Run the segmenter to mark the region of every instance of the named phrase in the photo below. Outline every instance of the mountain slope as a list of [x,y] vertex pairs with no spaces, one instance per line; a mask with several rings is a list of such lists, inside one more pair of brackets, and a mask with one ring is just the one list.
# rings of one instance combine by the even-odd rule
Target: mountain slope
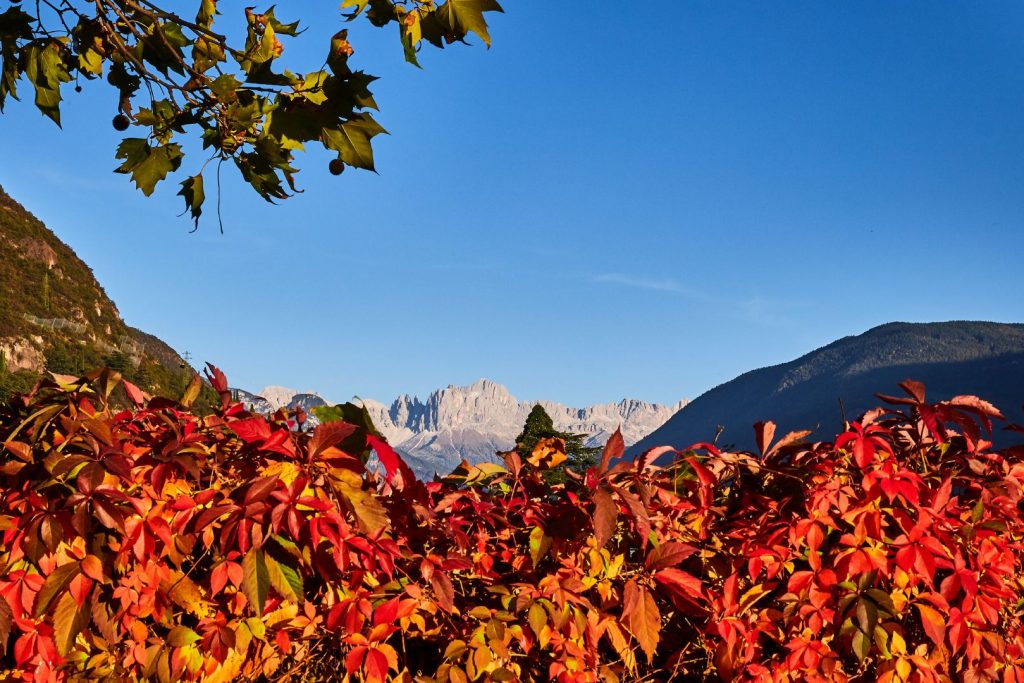
[[0,400],[12,391],[27,389],[43,371],[77,375],[103,365],[114,367],[147,390],[177,392],[185,380],[182,360],[176,352],[159,339],[127,325],[87,265],[48,228],[0,188],[0,279],[5,287],[0,307]]
[[[976,394],[996,404],[1011,421],[1024,421],[1020,408],[1024,398],[1024,324],[956,321],[943,323],[892,323],[876,327],[860,335],[843,338],[791,362],[748,372],[699,396],[671,420],[629,449],[634,455],[656,445],[686,446],[694,442],[714,440],[718,425],[724,428],[717,442],[754,450],[754,422],[773,419],[780,435],[796,429],[816,429],[810,438],[831,438],[842,425],[842,409],[850,419],[881,403],[874,393],[900,393],[895,384],[909,377],[926,383],[928,400],[948,399],[957,394]],[[1006,437],[997,433],[997,441]]]

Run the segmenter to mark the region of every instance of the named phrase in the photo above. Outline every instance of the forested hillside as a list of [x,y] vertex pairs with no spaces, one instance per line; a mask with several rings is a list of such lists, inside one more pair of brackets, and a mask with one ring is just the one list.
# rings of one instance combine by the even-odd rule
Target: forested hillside
[[0,188],[0,279],[5,289],[0,301],[0,399],[6,398],[12,391],[28,389],[43,372],[76,375],[106,365],[123,372],[127,378],[148,390],[175,394],[187,384],[190,374],[178,353],[157,338],[127,325],[89,267],[46,226]]

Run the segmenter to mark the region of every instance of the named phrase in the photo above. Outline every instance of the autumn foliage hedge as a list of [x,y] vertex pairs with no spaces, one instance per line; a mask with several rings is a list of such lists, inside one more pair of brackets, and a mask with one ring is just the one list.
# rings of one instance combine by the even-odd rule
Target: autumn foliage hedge
[[[307,431],[300,415],[258,416],[231,402],[223,375],[213,369],[209,379],[222,396],[221,410],[199,418],[180,402],[146,396],[111,372],[45,383],[12,403],[1,416],[0,680],[145,680],[556,681],[675,680],[836,681],[1024,681],[1023,461],[1021,449],[994,451],[985,439],[997,409],[971,396],[928,405],[921,384],[904,382],[905,397],[888,399],[892,409],[870,412],[830,442],[808,442],[806,433],[774,438],[773,424],[756,426],[761,453],[727,453],[707,444],[650,451],[635,462],[621,461],[621,437],[610,440],[600,466],[553,488],[544,484],[540,472],[563,458],[558,441],[542,442],[531,454],[508,454],[505,465],[465,466],[441,480],[420,483],[353,405],[330,409],[322,417],[339,418]],[[380,474],[365,467],[372,448],[381,463]]]

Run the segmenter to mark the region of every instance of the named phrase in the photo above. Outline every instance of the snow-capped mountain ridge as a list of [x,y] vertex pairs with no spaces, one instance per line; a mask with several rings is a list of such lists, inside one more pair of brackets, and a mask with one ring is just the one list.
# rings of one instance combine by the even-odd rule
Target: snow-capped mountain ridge
[[[550,401],[519,401],[505,386],[486,379],[481,379],[467,386],[450,385],[432,392],[424,401],[415,396],[401,395],[389,405],[370,399],[352,399],[367,409],[374,424],[393,446],[408,456],[411,465],[420,475],[448,472],[464,458],[476,462],[494,459],[496,451],[511,449],[532,407],[539,402],[548,413],[557,430],[587,435],[586,445],[599,446],[619,427],[628,446],[635,443],[659,427],[687,403],[685,399],[669,406],[632,399],[577,408]],[[244,400],[254,406],[289,407],[300,405],[308,411],[311,398],[315,404],[324,399],[309,392],[301,394],[285,387],[269,387],[257,397],[247,393]]]

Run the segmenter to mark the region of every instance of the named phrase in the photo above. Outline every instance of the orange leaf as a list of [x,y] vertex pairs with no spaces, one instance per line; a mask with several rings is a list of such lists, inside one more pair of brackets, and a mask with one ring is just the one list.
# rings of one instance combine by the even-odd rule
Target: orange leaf
[[926,634],[937,646],[941,647],[945,639],[945,630],[946,620],[939,611],[932,607],[921,603],[915,603],[920,614],[923,628]]
[[[660,637],[661,621],[661,616],[653,597],[645,588],[638,587],[634,581],[630,580],[625,586],[623,602],[623,609],[628,627],[647,656],[649,661],[653,660]],[[627,614],[627,605],[629,609]]]
[[551,437],[538,440],[527,460],[534,466],[539,469],[550,469],[564,462],[567,458],[566,451],[565,440],[557,437]]

